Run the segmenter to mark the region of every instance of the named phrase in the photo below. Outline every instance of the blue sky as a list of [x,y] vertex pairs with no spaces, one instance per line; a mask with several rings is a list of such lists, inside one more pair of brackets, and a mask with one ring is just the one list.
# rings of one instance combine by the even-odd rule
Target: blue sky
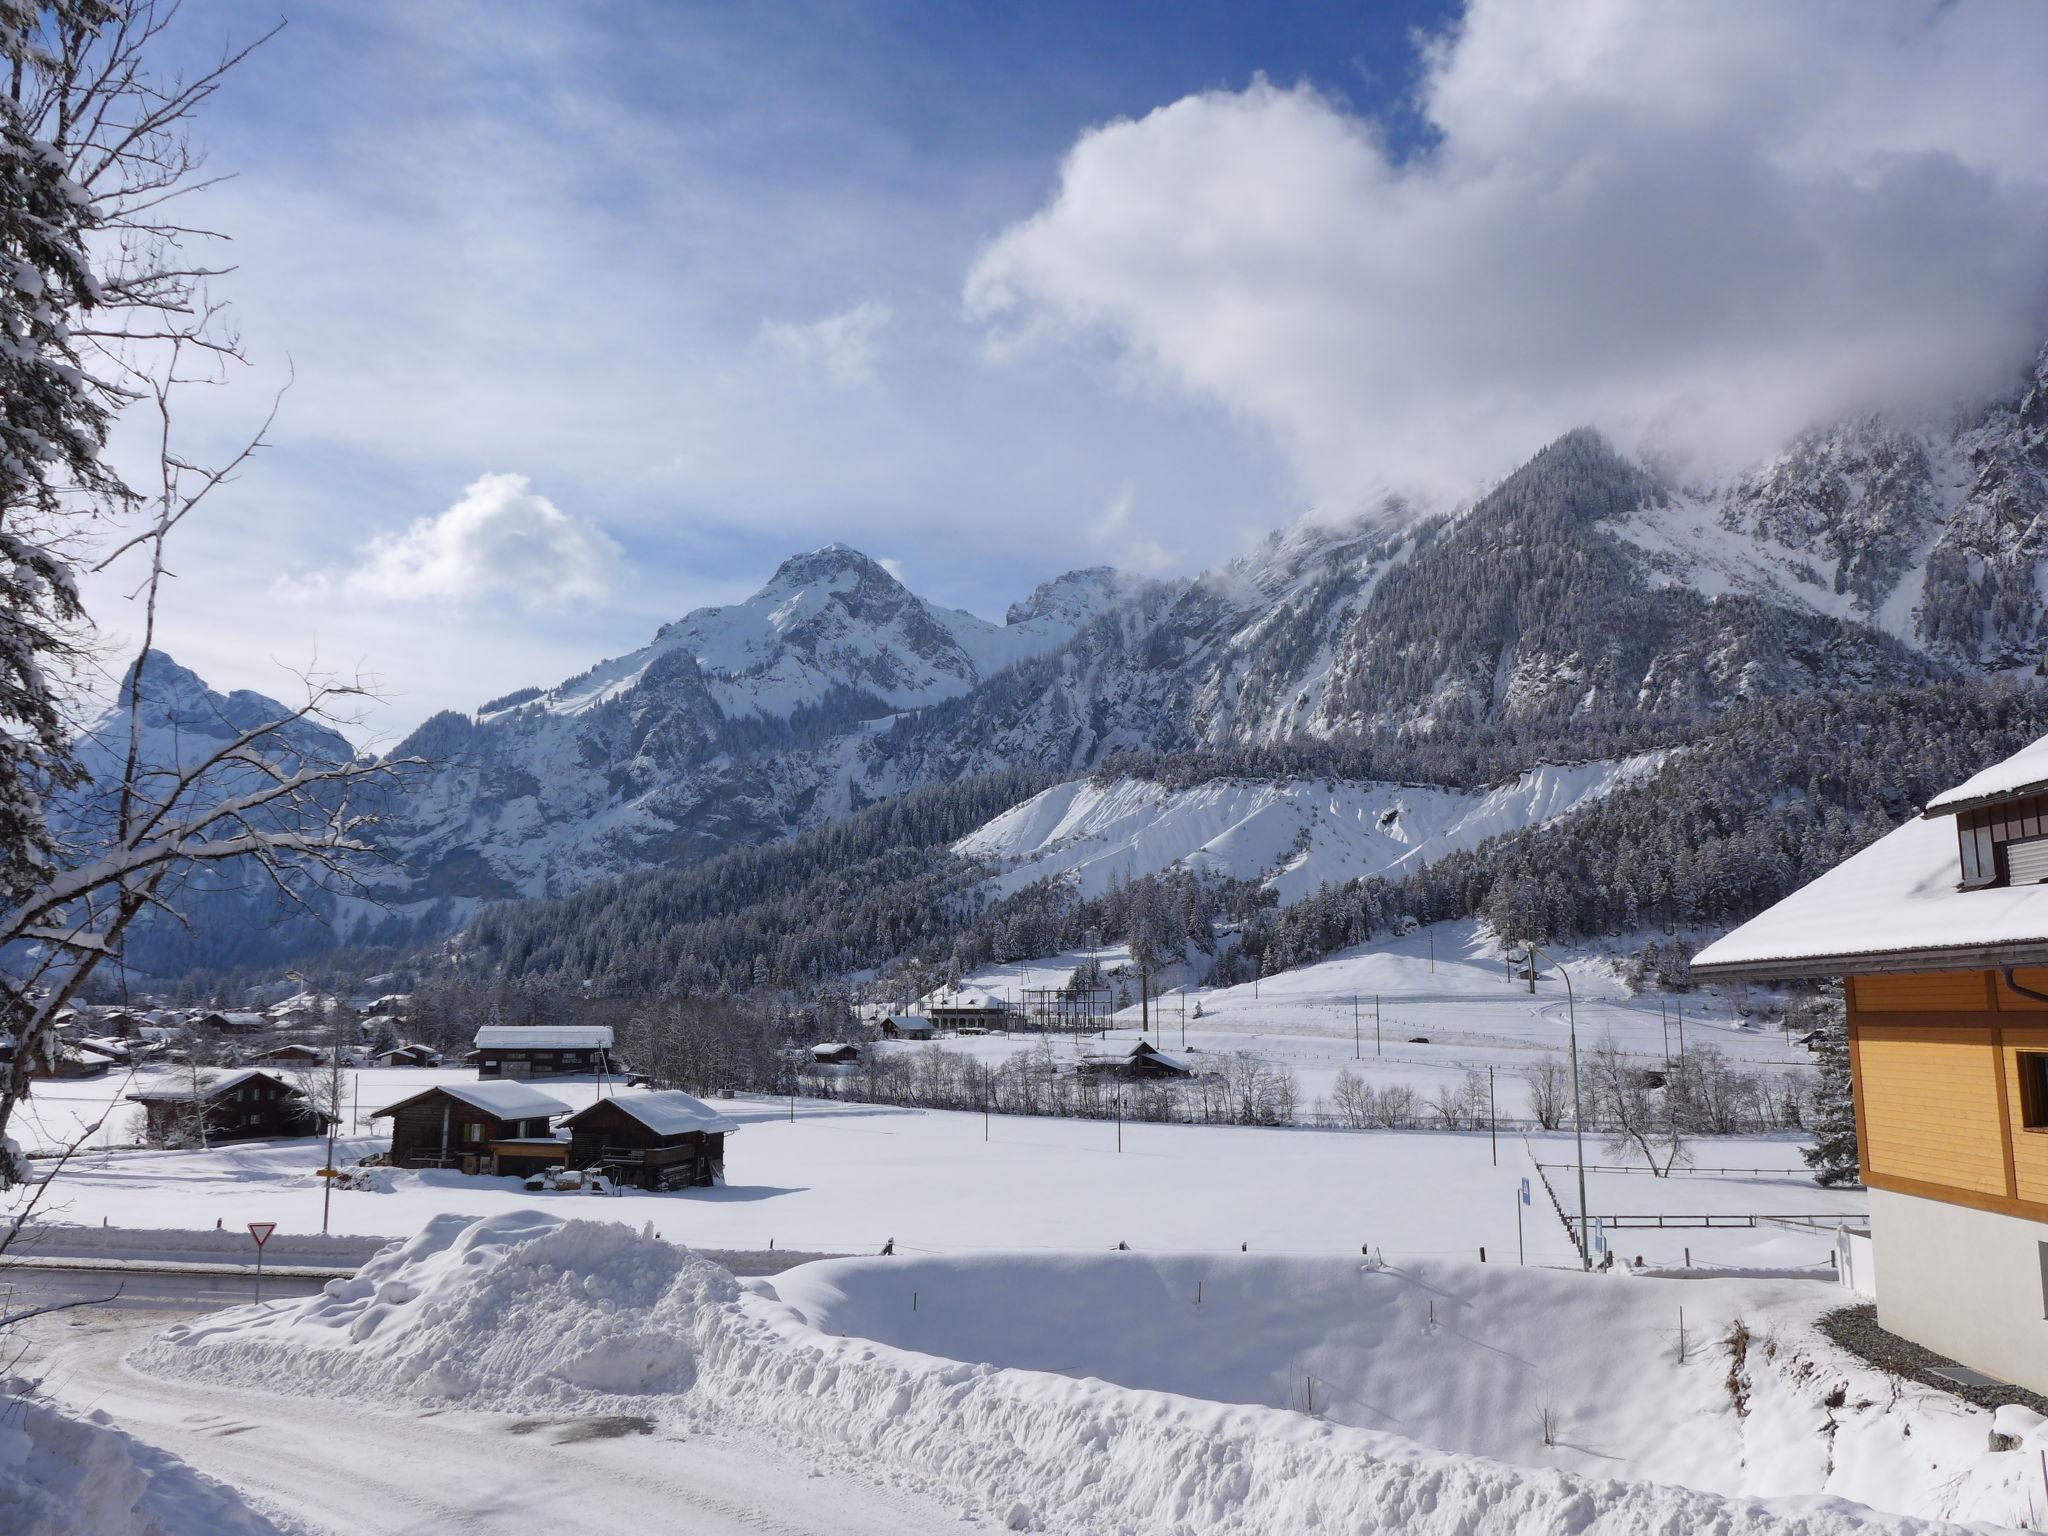
[[[286,667],[363,668],[391,695],[370,722],[384,733],[636,646],[664,619],[751,591],[787,553],[838,538],[896,563],[914,590],[994,617],[1042,578],[1085,563],[1192,574],[1299,514],[1356,512],[1390,490],[1451,500],[1581,419],[1669,444],[1677,419],[1718,448],[1752,450],[1906,359],[1943,390],[1984,387],[2009,373],[2040,313],[2042,112],[2023,70],[2043,9],[2001,4],[1615,6],[1572,0],[1532,23],[1532,7],[1388,4],[428,4],[286,4],[287,29],[239,71],[199,126],[229,184],[208,195],[208,219],[234,237],[232,298],[255,366],[187,417],[201,444],[231,441],[290,368],[295,378],[270,449],[189,534],[165,643],[217,684],[286,690]],[[275,3],[192,5],[180,43],[197,55],[274,20]],[[108,630],[125,622],[116,585],[97,598]]]

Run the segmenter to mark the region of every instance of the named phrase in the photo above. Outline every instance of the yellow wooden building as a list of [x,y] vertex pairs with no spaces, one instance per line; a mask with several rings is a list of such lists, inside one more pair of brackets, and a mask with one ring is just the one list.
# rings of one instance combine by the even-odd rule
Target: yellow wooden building
[[2048,739],[1936,797],[1922,815],[1698,954],[1694,972],[1704,980],[1844,977],[1862,1174],[1870,1192],[1879,1322],[1889,1330],[1997,1378],[2048,1392]]

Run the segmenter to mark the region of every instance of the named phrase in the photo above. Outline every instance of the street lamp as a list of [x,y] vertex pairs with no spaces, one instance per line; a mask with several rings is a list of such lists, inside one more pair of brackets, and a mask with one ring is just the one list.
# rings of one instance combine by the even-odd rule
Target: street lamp
[[1531,973],[1533,978],[1535,957],[1540,955],[1559,970],[1567,991],[1569,1055],[1572,1083],[1579,1211],[1578,1244],[1582,1260],[1582,1269],[1591,1270],[1583,1139],[1583,1120],[1576,1038],[1574,997],[1568,970],[1532,942],[1526,946],[1531,957]]

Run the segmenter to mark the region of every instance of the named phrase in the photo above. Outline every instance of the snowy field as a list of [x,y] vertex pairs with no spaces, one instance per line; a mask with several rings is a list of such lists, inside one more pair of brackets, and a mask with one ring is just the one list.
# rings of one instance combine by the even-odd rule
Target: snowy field
[[[1152,1252],[1356,1253],[1367,1243],[1391,1257],[1487,1256],[1492,1264],[1516,1261],[1519,1181],[1531,1177],[1533,1203],[1522,1210],[1522,1238],[1530,1263],[1568,1263],[1572,1250],[1532,1163],[1570,1163],[1571,1136],[1504,1134],[1477,1132],[1353,1132],[1141,1124],[1112,1122],[1002,1116],[796,1101],[743,1098],[719,1103],[742,1127],[728,1142],[726,1187],[661,1194],[534,1196],[517,1180],[391,1169],[376,1190],[335,1190],[330,1222],[334,1232],[400,1237],[447,1211],[486,1214],[545,1202],[583,1215],[641,1226],[695,1247],[871,1254],[893,1237],[900,1253],[956,1254],[984,1250],[1101,1251],[1122,1242]],[[142,1228],[240,1226],[251,1220],[276,1221],[287,1234],[320,1229],[322,1141],[236,1143],[209,1150],[94,1149],[73,1162],[45,1210],[55,1222]],[[1819,1190],[1802,1176],[1796,1139],[1740,1138],[1700,1143],[1703,1165],[1784,1169],[1783,1175],[1655,1177],[1595,1174],[1588,1185],[1593,1215],[1860,1215],[1863,1195]],[[1826,1266],[1829,1234],[1770,1226],[1616,1233],[1616,1252],[1650,1262],[1769,1266]],[[360,1102],[374,1108],[441,1080],[470,1080],[463,1069],[363,1072]],[[92,1114],[117,1085],[104,1081],[38,1086],[39,1116]],[[548,1091],[579,1108],[607,1089],[593,1080],[550,1081]],[[383,1138],[367,1134],[343,1138],[336,1156],[346,1163],[383,1149]],[[1575,1206],[1567,1174],[1550,1173],[1560,1199]],[[1589,1141],[1589,1162],[1614,1162]]]
[[[1630,996],[1612,965],[1600,956],[1563,952],[1572,980],[1571,1010],[1557,968],[1540,965],[1535,994],[1505,964],[1490,937],[1476,922],[1436,924],[1405,937],[1389,938],[1260,981],[1229,988],[1174,987],[1155,1002],[1150,1039],[1169,1052],[1216,1053],[1246,1050],[1296,1072],[1305,1112],[1330,1094],[1338,1072],[1353,1070],[1374,1086],[1405,1082],[1427,1101],[1443,1086],[1457,1086],[1468,1070],[1494,1070],[1499,1115],[1519,1119],[1530,1114],[1522,1073],[1547,1054],[1562,1056],[1567,1050],[1569,1014],[1575,1012],[1582,1054],[1607,1039],[1645,1065],[1660,1065],[1671,1052],[1711,1047],[1742,1068],[1811,1080],[1813,1057],[1777,1029],[1743,1022],[1743,1007],[1769,998],[1766,991],[1703,989],[1687,994]],[[1063,986],[1086,951],[976,970],[962,985],[1020,1002],[1026,989]],[[944,1041],[946,1047],[992,1058],[1033,1045],[1035,1036]],[[1141,1011],[1134,1002],[1114,1015],[1119,1038],[1136,1038]],[[1107,970],[1125,963],[1126,950],[1108,946],[1094,952]]]

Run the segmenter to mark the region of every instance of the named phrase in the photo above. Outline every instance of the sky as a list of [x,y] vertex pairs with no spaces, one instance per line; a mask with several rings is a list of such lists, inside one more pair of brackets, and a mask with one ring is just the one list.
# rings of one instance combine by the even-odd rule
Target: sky
[[[1588,421],[1682,475],[1714,476],[1839,410],[1914,407],[2003,389],[2047,335],[2048,7],[2008,0],[1672,0],[1431,3],[624,3],[284,3],[285,29],[238,70],[197,126],[224,183],[206,193],[207,221],[231,236],[230,299],[251,364],[179,419],[195,455],[219,455],[252,429],[289,378],[269,447],[180,534],[162,644],[216,685],[287,695],[307,667],[378,681],[359,734],[386,744],[428,714],[576,673],[695,607],[745,596],[787,555],[838,539],[885,561],[919,594],[993,618],[1045,577],[1089,563],[1192,575],[1299,515],[1350,516],[1397,492],[1414,504],[1456,504],[1561,432]],[[189,6],[167,63],[190,63],[274,23],[278,5],[210,0]],[[119,569],[89,594],[110,637],[134,622]]]

